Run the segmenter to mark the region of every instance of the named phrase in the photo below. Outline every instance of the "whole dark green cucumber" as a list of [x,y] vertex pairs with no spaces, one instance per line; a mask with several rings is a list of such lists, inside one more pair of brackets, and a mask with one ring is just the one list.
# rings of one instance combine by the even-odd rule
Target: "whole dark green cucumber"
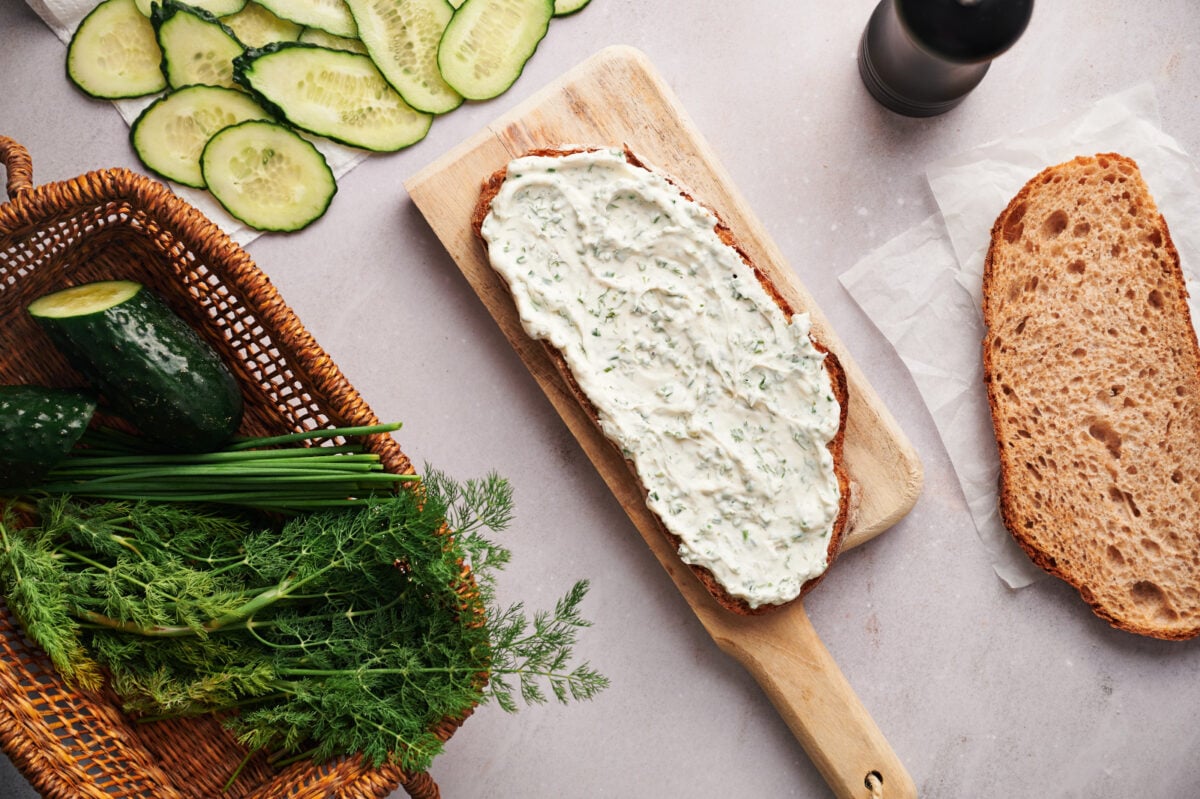
[[88,393],[80,390],[58,389],[32,385],[0,385],[0,490],[26,487],[34,484],[66,455],[86,430],[96,409],[96,400]]
[[217,353],[158,297],[138,282],[116,280],[82,284],[41,297],[29,305],[28,311],[75,368],[85,376],[113,410],[135,425],[147,439],[168,450],[199,452],[218,448],[238,429],[244,408],[238,383]]

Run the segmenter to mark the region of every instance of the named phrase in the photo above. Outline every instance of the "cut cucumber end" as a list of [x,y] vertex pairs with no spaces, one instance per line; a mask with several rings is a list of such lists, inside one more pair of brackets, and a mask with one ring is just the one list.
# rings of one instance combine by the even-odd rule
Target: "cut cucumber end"
[[303,229],[324,214],[337,190],[335,179],[324,157],[312,143],[282,125],[261,121],[246,121],[221,130],[210,139],[201,156],[201,169],[209,191],[232,216],[258,230],[288,232]]
[[101,312],[127,301],[142,289],[142,285],[134,281],[115,280],[94,282],[67,288],[41,297],[33,301],[28,307],[28,312],[35,317],[50,319],[71,318]]
[[239,428],[244,406],[239,383],[217,350],[151,290],[133,281],[115,280],[84,284],[54,292],[33,301],[28,307],[31,316],[53,344],[113,411],[134,425],[142,435],[165,450],[205,452],[222,444]]

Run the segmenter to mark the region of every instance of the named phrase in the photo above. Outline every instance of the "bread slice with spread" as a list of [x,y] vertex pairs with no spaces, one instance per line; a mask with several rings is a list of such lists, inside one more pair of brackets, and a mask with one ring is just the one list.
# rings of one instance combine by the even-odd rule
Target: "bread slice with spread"
[[995,222],[983,277],[984,373],[1001,466],[1000,509],[1008,530],[1039,567],[1073,585],[1097,614],[1122,630],[1161,639],[1186,639],[1200,634],[1200,352],[1186,302],[1187,292],[1176,247],[1134,160],[1110,153],[1076,159],[1044,170],[1023,187]]
[[564,380],[599,429],[624,457],[663,533],[717,601],[733,612],[752,616],[795,601],[818,582],[837,555],[847,526],[850,490],[843,460],[848,385],[837,358],[810,337],[808,315],[795,313],[768,277],[751,263],[726,225],[676,183],[623,148],[585,148],[534,150],[485,179],[472,223],[493,267],[507,285],[527,335],[541,342]]

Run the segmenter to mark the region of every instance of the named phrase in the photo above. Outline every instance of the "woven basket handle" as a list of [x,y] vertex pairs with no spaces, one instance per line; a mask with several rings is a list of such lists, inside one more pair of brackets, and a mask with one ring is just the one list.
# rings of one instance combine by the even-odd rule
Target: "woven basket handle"
[[0,158],[4,163],[7,175],[7,196],[11,199],[15,199],[18,194],[32,188],[32,163],[30,155],[24,147],[14,140],[4,136],[0,136]]

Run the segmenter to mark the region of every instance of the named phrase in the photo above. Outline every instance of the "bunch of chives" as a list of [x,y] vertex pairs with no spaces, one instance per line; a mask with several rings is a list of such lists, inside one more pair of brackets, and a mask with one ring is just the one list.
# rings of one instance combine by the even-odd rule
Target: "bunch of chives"
[[385,471],[378,455],[365,451],[359,444],[295,446],[307,441],[394,432],[400,423],[325,429],[270,437],[236,439],[220,450],[197,454],[145,452],[137,439],[109,429],[90,431],[79,445],[36,486],[42,492],[100,499],[166,502],[211,502],[286,513],[364,504],[375,494],[392,492],[399,483],[418,479],[415,475],[400,475]]

